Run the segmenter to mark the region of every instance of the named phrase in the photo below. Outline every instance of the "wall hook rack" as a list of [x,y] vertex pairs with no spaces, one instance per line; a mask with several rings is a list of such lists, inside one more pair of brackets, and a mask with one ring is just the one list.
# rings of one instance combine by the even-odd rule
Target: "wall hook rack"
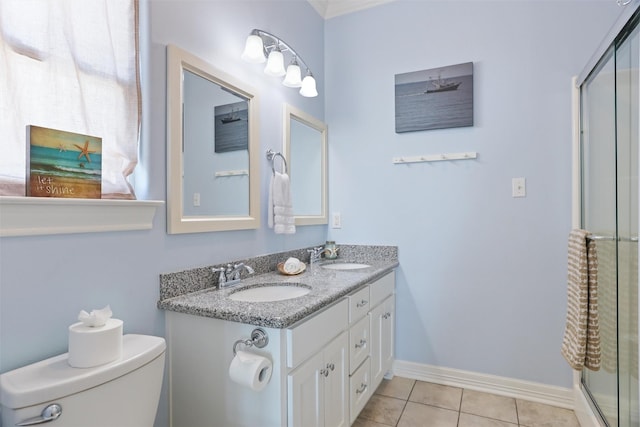
[[460,160],[477,159],[477,152],[462,152],[460,153],[446,153],[430,155],[416,156],[412,156],[394,157],[391,161],[395,164],[401,164],[423,162],[446,161],[456,160]]

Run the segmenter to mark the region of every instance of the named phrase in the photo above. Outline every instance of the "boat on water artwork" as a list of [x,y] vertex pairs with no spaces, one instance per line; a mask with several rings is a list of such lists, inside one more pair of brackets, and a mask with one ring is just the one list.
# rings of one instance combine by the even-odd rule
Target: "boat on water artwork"
[[38,197],[86,198],[101,198],[102,158],[102,138],[31,125],[27,127],[27,137],[26,188],[27,196]]
[[458,127],[473,126],[473,63],[470,62],[443,67],[395,75],[395,103],[396,133]]

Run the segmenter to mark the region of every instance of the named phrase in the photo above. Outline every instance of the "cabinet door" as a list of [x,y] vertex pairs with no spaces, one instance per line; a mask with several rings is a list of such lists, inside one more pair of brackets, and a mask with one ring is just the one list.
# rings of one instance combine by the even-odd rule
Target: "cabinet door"
[[394,335],[395,301],[395,296],[392,295],[377,306],[370,312],[371,330],[371,377],[372,389],[375,390],[382,380],[387,371],[391,368],[394,352]]
[[322,373],[324,358],[322,353],[318,353],[299,366],[292,373],[288,375],[288,427],[322,427],[325,425],[324,413],[325,404],[324,402],[325,396],[323,388],[325,378]]
[[349,373],[348,370],[349,363],[348,356],[348,332],[345,331],[327,346],[324,350],[324,377],[325,427],[349,427],[349,407],[348,384]]
[[387,298],[383,304],[384,308],[384,311],[382,315],[383,320],[382,324],[381,343],[381,355],[383,375],[388,371],[391,370],[394,358],[395,318],[395,295],[390,296],[392,297]]

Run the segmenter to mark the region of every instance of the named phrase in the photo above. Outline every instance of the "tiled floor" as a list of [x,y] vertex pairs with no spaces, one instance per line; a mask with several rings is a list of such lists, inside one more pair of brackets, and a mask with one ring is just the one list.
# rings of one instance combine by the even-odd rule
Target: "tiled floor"
[[512,427],[516,426],[537,427],[581,427],[573,411],[533,402],[464,389],[408,379],[396,376],[391,380],[384,380],[361,413],[352,427]]

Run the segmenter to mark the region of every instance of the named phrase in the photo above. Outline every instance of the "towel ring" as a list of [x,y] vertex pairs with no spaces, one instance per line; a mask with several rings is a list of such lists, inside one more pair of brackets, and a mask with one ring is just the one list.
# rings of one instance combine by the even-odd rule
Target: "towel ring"
[[272,169],[273,174],[275,175],[275,159],[276,157],[280,157],[283,163],[284,171],[283,173],[288,173],[288,170],[286,160],[284,156],[279,152],[275,152],[271,149],[267,149],[266,156],[269,161],[271,161]]

